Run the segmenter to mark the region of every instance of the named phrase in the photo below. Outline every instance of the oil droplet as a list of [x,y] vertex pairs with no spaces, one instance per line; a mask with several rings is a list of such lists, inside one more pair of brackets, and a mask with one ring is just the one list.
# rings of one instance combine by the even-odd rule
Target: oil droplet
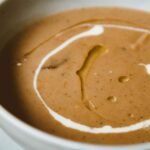
[[112,74],[114,72],[111,70],[107,73]]
[[96,72],[92,74],[95,76],[97,76],[99,74]]
[[96,107],[94,103],[90,100],[86,102],[86,105],[89,110],[97,109],[96,108]]
[[18,67],[23,65],[21,64],[23,63],[18,62],[20,63],[17,63],[17,65]]
[[68,87],[67,86],[67,81],[65,81],[64,84],[64,88]]
[[129,77],[127,76],[120,76],[118,79],[119,82],[124,83],[129,81]]
[[134,114],[133,113],[129,113],[128,115],[130,118],[134,118]]
[[91,68],[91,67],[96,60],[99,56],[104,54],[109,51],[107,50],[109,49],[107,49],[104,47],[100,45],[98,45],[94,46],[92,49],[91,48],[87,54],[85,59],[80,69],[76,72],[79,77],[81,86],[81,100],[85,102],[84,103],[89,110],[88,103],[89,103],[85,98],[86,95],[85,90],[85,82],[88,75],[89,71]]
[[25,62],[28,60],[25,58],[22,60]]
[[117,97],[113,96],[110,96],[106,99],[111,102],[116,102],[117,101]]
[[75,105],[74,107],[75,109],[79,109],[80,108],[79,105]]

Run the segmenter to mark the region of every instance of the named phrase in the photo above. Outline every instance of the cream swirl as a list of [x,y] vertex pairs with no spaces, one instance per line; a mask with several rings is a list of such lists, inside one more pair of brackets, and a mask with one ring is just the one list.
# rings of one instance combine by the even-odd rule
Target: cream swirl
[[[91,26],[91,29],[88,30],[71,37],[71,38],[67,40],[59,46],[49,52],[40,62],[35,72],[33,80],[33,87],[38,97],[41,101],[51,116],[57,121],[66,127],[80,131],[90,133],[96,134],[103,133],[103,134],[110,133],[124,133],[138,130],[144,128],[149,127],[150,125],[150,119],[145,120],[128,126],[120,127],[115,127],[115,128],[109,125],[101,127],[92,127],[78,123],[61,115],[57,113],[53,110],[46,104],[39,91],[38,88],[37,84],[39,75],[41,70],[43,66],[47,61],[49,59],[61,51],[66,47],[77,40],[83,38],[93,36],[98,36],[104,33],[104,28],[117,28],[121,29],[134,31],[137,32],[141,32],[145,33],[150,34],[150,31],[146,29],[128,26],[123,25],[105,24],[84,24],[86,27],[86,25]],[[149,72],[149,70],[146,71]]]

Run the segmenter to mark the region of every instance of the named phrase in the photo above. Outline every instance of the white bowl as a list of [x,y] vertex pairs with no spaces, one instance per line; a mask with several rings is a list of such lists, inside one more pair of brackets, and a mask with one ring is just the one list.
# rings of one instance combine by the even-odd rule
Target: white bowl
[[[6,42],[18,32],[26,25],[33,21],[56,12],[68,9],[89,6],[117,6],[133,8],[145,10],[150,11],[150,1],[146,0],[107,0],[50,0],[3,0],[4,2],[0,6],[0,51]],[[129,145],[113,146],[95,145],[76,142],[60,138],[54,136],[43,132],[37,129],[30,126],[18,119],[7,111],[4,107],[0,105],[0,126],[14,139],[20,144],[24,147],[28,149],[35,150],[33,149],[39,150],[43,149],[44,150],[68,150],[66,149],[74,150],[72,149],[81,150],[126,150],[124,149],[131,150],[143,150],[150,149],[150,143],[140,144]]]

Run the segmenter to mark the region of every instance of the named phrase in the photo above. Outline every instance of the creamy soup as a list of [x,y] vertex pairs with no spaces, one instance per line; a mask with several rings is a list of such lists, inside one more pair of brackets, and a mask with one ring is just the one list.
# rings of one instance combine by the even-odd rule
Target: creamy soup
[[0,102],[10,111],[18,117],[29,124],[51,134],[73,140],[84,142],[100,144],[126,144],[147,142],[150,141],[150,61],[150,14],[145,12],[138,11],[120,8],[100,8],[91,8],[71,10],[50,16],[26,28],[8,43],[1,54],[0,63],[0,67],[1,71],[0,76]]

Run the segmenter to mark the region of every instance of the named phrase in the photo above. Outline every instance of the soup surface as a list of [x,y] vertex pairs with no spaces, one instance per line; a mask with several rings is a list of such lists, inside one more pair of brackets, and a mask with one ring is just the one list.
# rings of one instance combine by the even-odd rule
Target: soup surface
[[147,142],[150,141],[150,54],[150,14],[145,12],[138,11],[120,8],[88,8],[84,9],[78,9],[64,12],[50,16],[26,28],[8,43],[1,54],[0,63],[0,98],[0,102],[11,112],[24,121],[31,125],[54,135],[77,141],[100,144],[126,144]]

